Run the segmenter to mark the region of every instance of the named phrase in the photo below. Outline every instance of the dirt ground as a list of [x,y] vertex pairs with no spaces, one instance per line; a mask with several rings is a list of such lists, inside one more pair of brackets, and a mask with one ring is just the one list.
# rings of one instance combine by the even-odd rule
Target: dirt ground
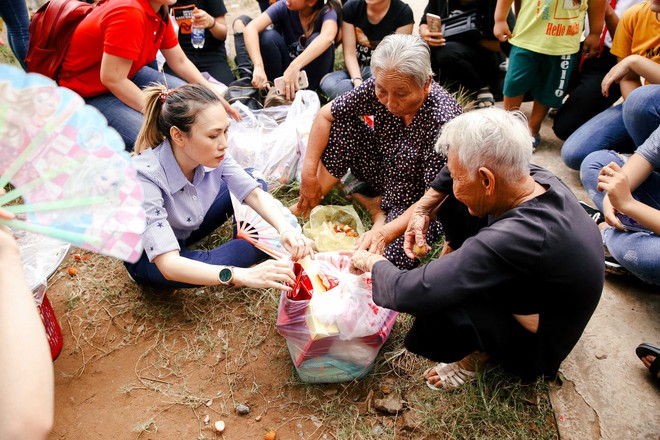
[[[154,292],[137,286],[128,277],[120,261],[83,252],[73,249],[51,280],[47,295],[52,302],[64,336],[64,348],[55,363],[55,424],[50,439],[262,439],[269,430],[276,431],[278,439],[304,439],[459,438],[474,437],[491,438],[557,438],[556,426],[549,402],[546,384],[517,385],[501,373],[489,376],[477,385],[448,393],[431,392],[420,379],[420,374],[431,363],[404,352],[401,339],[411,320],[401,314],[371,373],[360,381],[321,385],[301,383],[296,373],[284,340],[275,329],[278,293],[273,291],[235,290],[212,288]],[[226,422],[226,432],[217,435],[211,427],[217,419]],[[242,404],[249,408],[249,414],[239,415],[236,408]],[[69,275],[69,266],[78,269],[75,276]]]

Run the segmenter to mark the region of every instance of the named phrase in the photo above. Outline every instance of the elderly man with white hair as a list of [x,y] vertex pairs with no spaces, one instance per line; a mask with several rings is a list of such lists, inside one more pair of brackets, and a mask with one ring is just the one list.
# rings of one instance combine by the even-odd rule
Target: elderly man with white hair
[[596,225],[580,205],[570,189],[549,171],[530,164],[532,153],[529,131],[522,115],[492,108],[469,112],[454,119],[444,126],[436,146],[439,151],[446,151],[448,172],[443,170],[420,201],[412,209],[405,242],[406,253],[412,258],[413,243],[424,246],[424,231],[434,210],[440,205],[438,215],[451,241],[442,256],[422,267],[410,271],[400,270],[380,256],[363,250],[354,252],[352,263],[354,270],[372,271],[374,301],[379,305],[415,316],[415,322],[404,340],[407,350],[441,363],[424,373],[430,388],[456,387],[473,378],[476,371],[499,362],[505,370],[526,380],[555,376],[561,363],[576,344],[599,301],[604,279],[602,243]]

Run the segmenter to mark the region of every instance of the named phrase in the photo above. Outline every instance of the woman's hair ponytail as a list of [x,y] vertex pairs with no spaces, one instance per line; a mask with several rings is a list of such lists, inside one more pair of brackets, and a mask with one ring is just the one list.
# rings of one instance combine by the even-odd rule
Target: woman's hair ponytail
[[134,149],[135,153],[140,153],[145,150],[156,146],[163,142],[165,136],[160,131],[158,127],[158,121],[165,101],[162,97],[168,95],[168,90],[166,86],[158,83],[153,83],[143,90],[145,97],[144,116],[142,126],[135,142]]

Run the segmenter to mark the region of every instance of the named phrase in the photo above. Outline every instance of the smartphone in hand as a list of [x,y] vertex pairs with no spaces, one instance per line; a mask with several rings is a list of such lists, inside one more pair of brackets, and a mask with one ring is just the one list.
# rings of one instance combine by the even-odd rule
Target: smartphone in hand
[[426,16],[428,29],[432,32],[441,32],[442,30],[441,17],[437,15],[429,13],[427,13]]
[[[303,70],[299,72],[298,81],[298,89],[304,89],[309,86],[308,79],[306,72]],[[279,77],[274,80],[274,84],[277,94],[281,95],[285,95],[285,89],[283,79],[283,77]]]
[[623,225],[626,230],[632,232],[651,232],[641,224],[632,218],[617,211],[616,215]]

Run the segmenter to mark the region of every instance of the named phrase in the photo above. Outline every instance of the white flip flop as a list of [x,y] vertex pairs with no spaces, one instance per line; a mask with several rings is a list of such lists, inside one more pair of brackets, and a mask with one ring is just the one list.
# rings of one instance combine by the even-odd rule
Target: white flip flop
[[428,370],[424,373],[425,377],[431,370],[435,370],[440,380],[435,383],[440,383],[443,385],[438,386],[426,380],[426,383],[429,388],[433,390],[439,390],[443,388],[450,389],[459,387],[475,379],[476,377],[476,372],[469,371],[464,369],[458,365],[458,361],[450,364],[440,363]]

